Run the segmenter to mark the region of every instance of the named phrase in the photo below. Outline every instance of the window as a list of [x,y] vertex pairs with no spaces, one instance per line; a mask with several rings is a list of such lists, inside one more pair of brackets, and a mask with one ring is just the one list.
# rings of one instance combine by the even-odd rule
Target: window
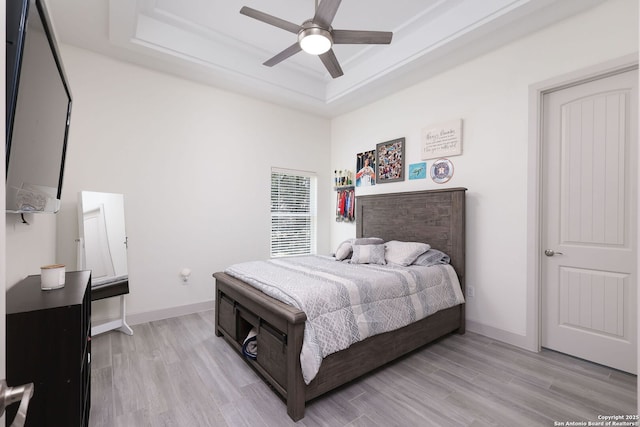
[[272,168],[271,175],[271,243],[270,247],[271,257],[279,257],[312,254],[316,253],[316,175],[313,173],[291,170]]

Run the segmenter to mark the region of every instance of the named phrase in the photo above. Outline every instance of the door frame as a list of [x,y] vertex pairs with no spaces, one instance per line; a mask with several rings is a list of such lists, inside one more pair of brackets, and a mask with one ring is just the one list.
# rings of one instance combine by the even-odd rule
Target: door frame
[[[541,244],[542,234],[542,187],[541,183],[542,175],[542,156],[543,97],[548,93],[638,68],[639,56],[635,53],[556,77],[529,86],[528,172],[527,195],[527,280],[526,289],[527,295],[526,334],[525,345],[527,349],[537,352],[541,351],[541,308],[542,248]],[[635,302],[640,306],[640,292],[638,292],[639,299]],[[637,234],[640,239],[640,226]],[[640,154],[637,162],[640,164]],[[637,203],[640,207],[640,197]],[[640,266],[640,254],[638,260]],[[640,184],[640,173],[638,179]],[[640,326],[638,330],[640,336]]]

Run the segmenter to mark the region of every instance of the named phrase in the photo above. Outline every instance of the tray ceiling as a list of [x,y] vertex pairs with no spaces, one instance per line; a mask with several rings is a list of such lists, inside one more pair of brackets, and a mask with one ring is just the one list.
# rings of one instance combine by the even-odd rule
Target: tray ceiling
[[241,6],[248,6],[297,24],[313,16],[315,0],[50,0],[49,5],[58,37],[61,42],[224,89],[328,117],[338,115],[383,97],[546,26],[599,4],[600,0],[343,0],[333,23],[333,28],[391,31],[395,34],[391,45],[335,45],[334,50],[345,74],[337,79],[331,78],[318,58],[302,52],[271,68],[263,66],[263,62],[295,42],[296,35],[239,14]]

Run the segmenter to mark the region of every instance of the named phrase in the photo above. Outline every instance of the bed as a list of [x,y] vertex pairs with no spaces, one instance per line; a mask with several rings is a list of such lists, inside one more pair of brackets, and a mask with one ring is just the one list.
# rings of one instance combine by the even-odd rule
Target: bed
[[[462,304],[439,311],[425,318],[396,330],[372,336],[324,358],[315,378],[307,385],[304,380],[300,360],[306,316],[303,311],[269,296],[239,279],[223,272],[214,273],[216,289],[215,334],[222,337],[242,356],[243,341],[252,330],[257,331],[258,358],[244,358],[286,402],[288,415],[295,421],[303,418],[307,402],[401,356],[450,333],[465,333],[465,310]],[[465,252],[465,188],[358,196],[356,202],[356,237],[379,237],[386,241],[395,240],[427,243],[449,255],[451,264],[455,270],[461,289],[464,294]]]

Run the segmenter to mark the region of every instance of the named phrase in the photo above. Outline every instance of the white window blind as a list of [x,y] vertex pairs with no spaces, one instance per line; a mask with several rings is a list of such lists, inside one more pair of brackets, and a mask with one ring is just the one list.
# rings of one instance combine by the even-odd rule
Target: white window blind
[[272,168],[271,175],[271,243],[270,247],[271,257],[279,257],[312,254],[316,253],[316,177],[313,173],[291,170]]

